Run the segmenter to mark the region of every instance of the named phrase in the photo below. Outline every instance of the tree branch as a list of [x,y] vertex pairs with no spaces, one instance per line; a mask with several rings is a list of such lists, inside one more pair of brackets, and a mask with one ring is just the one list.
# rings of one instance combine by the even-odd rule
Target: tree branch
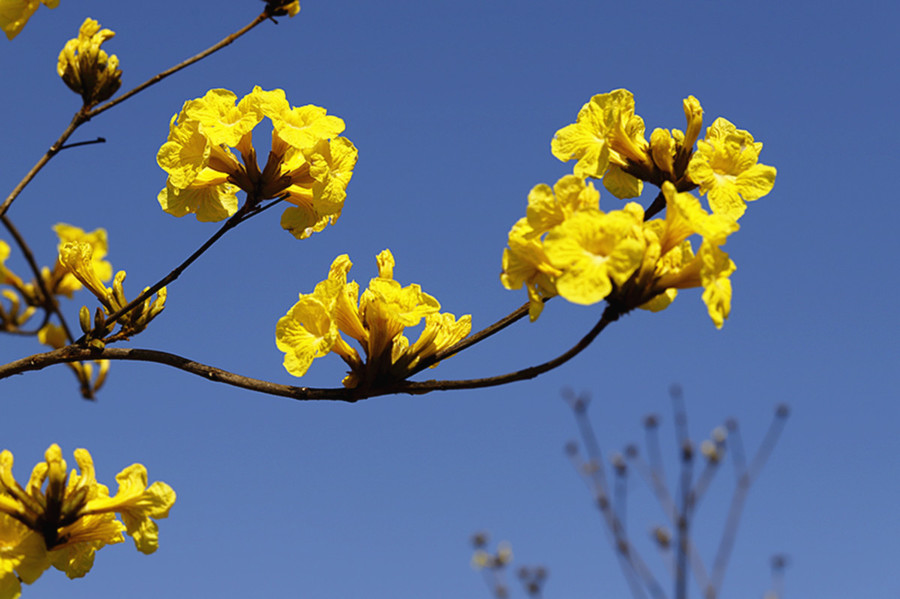
[[362,390],[353,388],[315,388],[284,385],[240,375],[174,354],[155,350],[132,348],[96,348],[73,345],[49,352],[32,355],[0,366],[0,380],[21,373],[40,370],[55,364],[87,360],[120,360],[153,362],[171,366],[210,380],[266,394],[286,397],[298,400],[336,400],[352,402],[371,397],[402,393],[416,395],[442,390],[484,388],[532,378],[560,366],[585,349],[608,324],[618,319],[619,315],[617,311],[607,307],[598,323],[573,347],[558,357],[544,363],[507,374],[478,379],[460,380],[433,380],[421,382],[402,381],[381,387]]

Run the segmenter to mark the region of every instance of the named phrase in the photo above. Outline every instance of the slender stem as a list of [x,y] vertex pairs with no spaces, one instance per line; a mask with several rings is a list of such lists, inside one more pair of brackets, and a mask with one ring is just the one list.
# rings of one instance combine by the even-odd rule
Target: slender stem
[[60,147],[59,150],[63,150],[86,145],[91,145],[103,143],[106,143],[106,139],[102,137],[97,137],[96,139],[70,143],[71,144],[66,144]]
[[582,338],[576,345],[558,357],[538,365],[502,375],[477,379],[440,381],[436,380],[421,382],[404,382],[397,385],[374,391],[368,395],[402,392],[414,394],[440,390],[483,388],[503,385],[513,382],[534,378],[565,363],[582,351],[610,324],[619,318],[620,313],[614,309],[607,307],[602,316],[589,333]]
[[226,37],[219,42],[194,56],[154,76],[112,100],[87,112],[88,119],[98,115],[169,76],[191,65],[236,41],[239,38],[270,17],[268,9],[266,9],[246,26]]
[[673,526],[677,519],[677,510],[673,501],[666,488],[664,479],[650,468],[647,462],[637,456],[629,458],[630,463],[636,468],[639,474],[653,491],[656,498],[659,503],[662,510]]
[[[419,372],[463,350],[484,340],[519,320],[529,313],[530,302],[525,304],[507,316],[482,330],[463,339],[452,346],[436,353],[435,355],[423,361],[412,370],[410,376]],[[543,299],[545,304],[553,298],[551,297]]]
[[678,440],[681,463],[679,488],[680,498],[678,514],[676,525],[676,558],[675,599],[687,599],[688,571],[688,550],[690,521],[691,515],[690,496],[691,482],[693,478],[693,450],[688,431],[687,415],[680,386],[673,386],[670,390],[673,406],[676,433]]
[[743,507],[750,488],[773,450],[784,427],[788,414],[787,406],[779,406],[767,432],[749,467],[739,476],[729,509],[723,533],[713,564],[709,586],[713,596],[718,596],[727,566],[736,537]]

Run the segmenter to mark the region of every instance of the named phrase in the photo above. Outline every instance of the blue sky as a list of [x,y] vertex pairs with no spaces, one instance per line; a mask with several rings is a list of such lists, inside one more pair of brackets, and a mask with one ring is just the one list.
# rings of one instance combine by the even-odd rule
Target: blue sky
[[[669,384],[684,387],[693,435],[700,441],[728,416],[739,419],[748,447],[758,444],[777,404],[788,403],[793,412],[783,437],[750,497],[722,596],[759,598],[768,587],[768,557],[788,553],[787,596],[888,598],[900,593],[895,567],[898,534],[897,335],[896,201],[896,7],[886,2],[857,3],[509,1],[303,2],[299,17],[259,27],[234,45],[104,114],[80,129],[72,141],[104,136],[108,143],[62,152],[26,190],[8,213],[46,265],[55,258],[55,222],[109,230],[110,259],[132,293],[162,276],[215,230],[215,226],[164,214],[155,199],[166,178],[154,159],[182,102],[223,86],[242,96],[255,86],[284,89],[292,105],[316,104],[343,118],[360,155],[340,222],[302,243],[281,230],[274,210],[231,232],[170,288],[167,310],[133,346],[162,349],[246,375],[287,384],[338,386],[344,366],[336,357],[321,359],[299,382],[284,371],[274,340],[274,325],[303,292],[309,292],[338,254],[349,253],[359,282],[376,275],[374,256],[388,246],[397,260],[397,280],[419,283],[452,313],[471,313],[477,330],[518,307],[526,298],[499,285],[500,258],[510,226],[524,214],[528,190],[570,172],[549,151],[550,139],[594,93],[629,88],[648,127],[683,127],[682,99],[692,93],[703,105],[707,123],[722,115],[764,143],[761,161],[779,169],[773,193],[752,205],[726,247],[737,266],[732,316],[720,332],[710,323],[698,291],[683,292],[669,310],[624,316],[572,362],[534,381],[488,390],[371,399],[357,404],[303,403],[244,392],[153,364],[116,363],[97,403],[79,399],[72,375],[61,366],[0,381],[0,445],[13,451],[21,479],[50,443],[90,449],[103,480],[136,460],[176,489],[179,501],[161,527],[161,549],[147,558],[124,546],[105,549],[87,578],[72,582],[54,570],[25,591],[25,597],[167,596],[380,597],[488,597],[481,578],[469,569],[468,536],[483,529],[512,543],[517,564],[544,564],[550,571],[546,597],[625,597],[628,593],[592,501],[561,451],[577,430],[559,391],[568,386],[593,396],[592,416],[607,452],[642,438],[641,416],[658,411],[670,440]],[[159,0],[151,13],[138,3],[63,0],[55,11],[41,7],[18,38],[0,50],[5,115],[0,186],[10,190],[66,125],[79,104],[55,74],[56,55],[87,15],[118,33],[105,47],[119,56],[126,90],[252,20],[262,3]],[[501,373],[545,361],[572,346],[598,319],[601,307],[581,308],[556,299],[536,324],[523,322],[428,373],[428,378],[468,378]],[[724,471],[701,508],[697,542],[707,559],[718,538],[732,476]],[[643,485],[634,484],[628,525],[637,539],[663,518]],[[40,350],[35,342],[9,337],[0,346],[3,363]],[[63,305],[74,320],[85,295]],[[620,204],[601,189],[601,208]]]

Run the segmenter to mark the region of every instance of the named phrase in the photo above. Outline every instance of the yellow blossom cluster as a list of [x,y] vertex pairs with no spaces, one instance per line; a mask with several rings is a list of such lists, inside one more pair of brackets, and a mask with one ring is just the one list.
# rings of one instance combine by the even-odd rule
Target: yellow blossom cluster
[[[305,373],[314,359],[332,352],[338,354],[351,368],[343,383],[348,388],[371,388],[403,380],[423,361],[463,339],[471,331],[471,315],[466,315],[457,320],[453,314],[439,312],[440,304],[435,298],[423,292],[418,284],[403,287],[393,278],[394,258],[389,250],[384,250],[376,257],[380,276],[373,278],[360,296],[358,283],[346,279],[352,264],[346,254],[334,259],[327,279],[319,283],[311,294],[301,294],[299,300],[277,324],[276,341],[278,348],[285,353],[284,365],[290,374],[300,377]],[[425,325],[417,341],[411,344],[404,334],[404,328],[418,326],[424,317]],[[356,340],[362,347],[366,356],[364,361],[356,349],[348,344],[341,333]]]
[[108,29],[100,29],[99,23],[95,20],[87,18],[80,27],[78,37],[70,40],[66,43],[58,58],[57,72],[69,88],[82,97],[84,106],[90,107],[111,97],[120,88],[122,71],[118,69],[119,60],[115,55],[109,56],[100,46],[107,40],[115,36],[114,32]]
[[0,0],[0,27],[6,35],[9,40],[14,39],[19,33],[37,9],[41,3],[51,9],[57,8],[60,0]]
[[111,497],[107,487],[97,482],[92,458],[86,449],[78,449],[73,453],[80,472],[74,470],[69,474],[59,446],[54,444],[45,452],[45,460],[36,465],[27,484],[23,487],[15,479],[12,472],[13,456],[9,451],[0,452],[0,599],[17,599],[21,593],[21,583],[32,584],[51,566],[63,571],[71,578],[83,577],[92,567],[96,551],[107,545],[124,542],[123,532],[132,537],[138,550],[146,554],[152,553],[158,548],[158,528],[154,519],[166,518],[176,499],[175,492],[165,483],[155,482],[148,487],[146,468],[140,464],[132,464],[117,475],[118,492]]
[[[668,306],[680,289],[701,287],[709,315],[717,327],[722,326],[730,311],[732,290],[729,277],[736,267],[722,248],[730,234],[738,230],[737,222],[748,202],[766,195],[774,185],[775,168],[757,163],[762,144],[721,117],[708,128],[704,140],[697,139],[702,128],[702,107],[692,95],[684,101],[687,131],[655,129],[648,144],[642,119],[635,114],[633,96],[625,89],[594,96],[579,112],[576,122],[558,131],[551,144],[551,152],[562,161],[577,160],[572,175],[563,176],[552,189],[547,185],[538,185],[529,193],[527,214],[512,227],[503,256],[502,284],[509,289],[527,288],[532,321],[539,316],[545,298],[559,295],[575,303],[589,305],[605,300],[623,313],[637,307],[658,311]],[[599,192],[585,178],[602,178],[605,188],[619,199],[639,196],[645,181],[660,187],[659,195],[647,211],[634,201],[617,210],[603,211],[599,209]],[[689,191],[698,187],[708,200],[710,212]],[[697,235],[703,240],[696,254],[688,238]],[[665,208],[665,219],[651,217]]]
[[[317,106],[290,107],[283,90],[264,91],[258,86],[238,102],[236,94],[224,89],[212,89],[203,97],[186,102],[180,113],[172,117],[168,140],[158,151],[157,162],[168,174],[167,184],[157,198],[164,211],[179,217],[193,213],[199,221],[220,221],[233,215],[239,209],[236,193],[239,189],[247,193],[247,202],[253,206],[266,199],[283,198],[292,205],[285,210],[281,219],[282,227],[301,240],[335,222],[341,214],[348,184],[357,159],[357,150],[350,141],[338,135],[344,130],[344,122]],[[252,130],[266,117],[272,122],[272,145],[265,165],[260,170],[252,140]]]

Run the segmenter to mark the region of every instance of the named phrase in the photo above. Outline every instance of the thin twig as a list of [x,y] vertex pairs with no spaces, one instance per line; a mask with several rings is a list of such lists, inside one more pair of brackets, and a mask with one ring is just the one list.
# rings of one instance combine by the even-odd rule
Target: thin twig
[[690,490],[692,486],[691,482],[693,478],[693,448],[689,436],[687,421],[687,415],[680,386],[674,385],[670,388],[670,395],[673,402],[674,419],[680,455],[679,512],[676,521],[676,535],[675,546],[676,556],[675,599],[687,599],[687,590],[688,574],[687,570],[689,553],[688,548],[691,511],[690,506]]
[[721,588],[727,566],[736,537],[743,507],[750,488],[773,450],[784,427],[789,412],[786,406],[780,405],[777,409],[769,428],[748,469],[743,472],[739,478],[729,508],[722,537],[714,560],[710,582],[713,596],[717,596]]
[[[534,378],[563,364],[571,359],[586,348],[606,327],[620,318],[620,312],[608,306],[604,311],[602,317],[588,333],[573,347],[558,357],[538,365],[502,375],[477,379],[459,380],[432,380],[419,383],[405,382],[386,388],[386,393],[425,393],[436,390],[445,390],[483,388],[503,385],[513,382]],[[386,394],[376,390],[377,394]]]
[[582,476],[591,482],[596,505],[603,515],[608,531],[613,536],[613,545],[621,567],[635,597],[644,597],[642,584],[654,599],[664,599],[665,594],[649,568],[628,540],[622,518],[610,502],[600,447],[592,425],[587,415],[588,400],[584,397],[579,397],[570,402],[582,440],[588,454],[590,467],[587,472],[581,471]]
[[[414,367],[409,376],[411,376],[428,368],[433,365],[469,347],[478,343],[499,332],[522,318],[529,313],[530,302],[524,304],[519,308],[510,314],[478,332],[470,335],[453,345],[438,352],[434,355],[427,359],[423,360]],[[544,305],[554,297],[548,297],[543,299]]]

